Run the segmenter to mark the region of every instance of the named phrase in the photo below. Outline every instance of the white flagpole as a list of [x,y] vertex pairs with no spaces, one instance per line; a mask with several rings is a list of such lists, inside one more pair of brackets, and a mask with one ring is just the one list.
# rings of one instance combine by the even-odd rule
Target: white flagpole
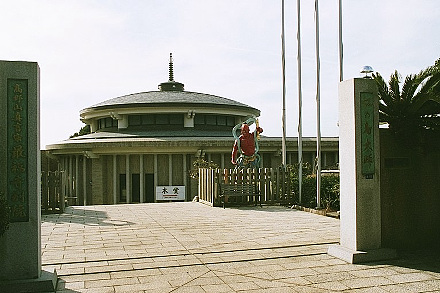
[[302,199],[302,166],[303,162],[302,145],[302,80],[301,49],[301,19],[300,0],[297,0],[297,63],[298,85],[298,113],[299,117],[298,128],[298,171],[299,193],[299,202],[301,205]]
[[283,98],[282,105],[282,158],[282,164],[284,168],[286,165],[286,103],[285,98],[286,94],[285,73],[285,43],[284,22],[284,0],[282,0],[282,36],[281,34],[282,42],[282,81],[283,85],[282,100]]
[[321,186],[321,142],[320,119],[320,67],[319,44],[319,12],[318,8],[319,8],[318,0],[315,0],[315,25],[316,31],[315,36],[316,34],[316,51],[317,81],[316,79],[317,85],[316,101],[317,107],[317,152],[316,159],[317,168],[316,172],[317,186],[317,208],[321,208],[321,200],[320,196]]
[[342,0],[339,0],[339,69],[340,81],[343,81],[343,50],[342,31]]

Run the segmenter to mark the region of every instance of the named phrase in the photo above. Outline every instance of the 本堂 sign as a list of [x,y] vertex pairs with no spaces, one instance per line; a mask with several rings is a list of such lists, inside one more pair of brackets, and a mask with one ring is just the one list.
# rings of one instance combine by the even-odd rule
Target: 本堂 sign
[[185,186],[157,186],[156,189],[156,200],[185,200]]

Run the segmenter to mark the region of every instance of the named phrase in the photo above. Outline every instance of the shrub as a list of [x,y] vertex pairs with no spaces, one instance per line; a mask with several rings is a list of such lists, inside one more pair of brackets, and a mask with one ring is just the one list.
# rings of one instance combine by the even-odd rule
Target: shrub
[[192,179],[198,179],[199,177],[199,168],[214,168],[214,169],[219,167],[217,164],[211,161],[209,162],[205,160],[202,158],[198,158],[194,161],[193,162],[193,167],[192,169],[188,171],[189,175]]
[[[304,164],[303,167],[302,190],[302,195],[301,202],[299,202],[299,188],[298,169],[298,165],[289,166],[288,169],[290,173],[292,187],[294,195],[294,202],[299,205],[306,207],[313,208],[317,207],[316,194],[317,193],[316,186],[316,174],[311,174],[311,168],[309,164]],[[339,175],[335,174],[327,174],[321,177],[321,205],[327,210],[339,210],[340,204],[339,179]]]

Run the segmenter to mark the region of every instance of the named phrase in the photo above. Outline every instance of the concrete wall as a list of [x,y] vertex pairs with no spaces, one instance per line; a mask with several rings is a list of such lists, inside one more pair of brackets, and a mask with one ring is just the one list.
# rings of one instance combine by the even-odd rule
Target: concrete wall
[[103,179],[103,169],[105,162],[105,158],[103,157],[99,157],[101,158],[97,158],[91,159],[92,165],[92,202],[88,204],[92,204],[94,205],[98,204],[102,204],[104,203],[103,192],[103,188],[107,183],[104,184]]
[[158,156],[157,154],[158,168],[157,172],[158,180],[158,185],[161,186],[165,186],[169,185],[169,160],[168,156],[170,155],[165,155],[159,154]]
[[382,241],[384,247],[407,249],[434,247],[438,248],[440,241],[440,148],[435,151],[425,151],[407,148],[401,141],[396,140],[387,129],[382,129],[380,134],[381,146],[381,185]]

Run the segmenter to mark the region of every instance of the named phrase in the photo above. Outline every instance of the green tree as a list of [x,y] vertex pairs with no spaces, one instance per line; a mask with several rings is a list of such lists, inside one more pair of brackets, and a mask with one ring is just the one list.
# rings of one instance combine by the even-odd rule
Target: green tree
[[84,135],[89,134],[91,133],[90,126],[91,125],[86,125],[82,127],[79,132],[75,133],[74,134],[70,136],[70,138],[74,138],[75,137]]
[[422,141],[428,137],[434,137],[439,136],[440,132],[440,58],[433,65],[423,70],[416,74],[407,75],[402,85],[402,79],[397,70],[391,75],[387,84],[379,73],[373,74],[373,78],[376,82],[378,86],[379,104],[379,120],[383,123],[388,123],[390,130],[399,137],[404,139],[407,142],[418,142]]
[[209,162],[207,161],[203,158],[197,158],[197,159],[193,161],[192,166],[193,166],[191,170],[188,171],[189,175],[192,179],[198,179],[199,177],[199,168],[211,168],[215,169],[219,167],[218,164],[217,164],[212,161]]

